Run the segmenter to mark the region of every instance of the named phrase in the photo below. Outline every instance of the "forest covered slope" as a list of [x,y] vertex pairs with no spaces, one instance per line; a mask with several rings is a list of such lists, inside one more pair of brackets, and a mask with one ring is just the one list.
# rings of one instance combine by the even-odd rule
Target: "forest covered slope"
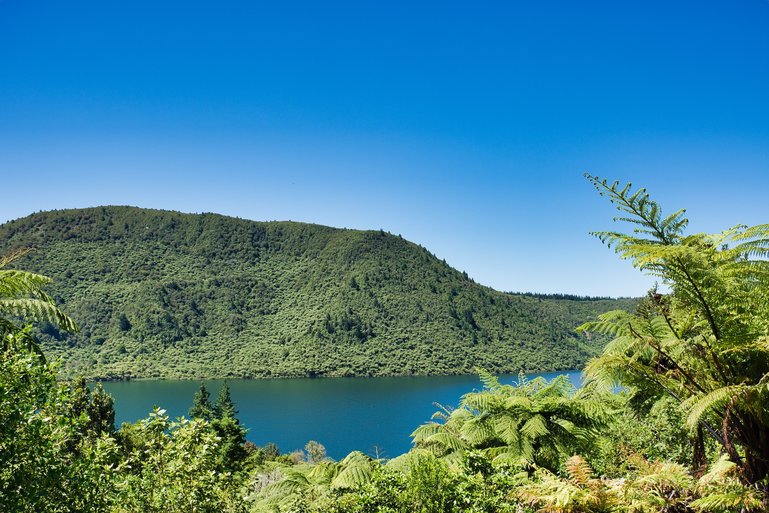
[[163,378],[409,375],[472,373],[477,366],[495,373],[574,369],[601,349],[603,341],[575,333],[574,327],[608,310],[632,307],[633,300],[591,299],[505,294],[477,284],[418,245],[382,231],[359,231],[292,222],[257,222],[210,214],[188,214],[131,207],[100,207],[84,209],[41,212],[0,226],[0,255],[24,246],[36,249],[17,263],[19,267],[52,277],[49,292],[82,329],[78,334],[63,334],[48,324],[40,327],[45,354],[62,358],[64,375],[83,374],[92,378]]

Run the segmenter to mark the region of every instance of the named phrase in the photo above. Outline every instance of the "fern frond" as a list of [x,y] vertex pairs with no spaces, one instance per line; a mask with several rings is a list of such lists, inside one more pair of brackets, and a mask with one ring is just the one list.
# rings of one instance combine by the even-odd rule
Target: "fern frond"
[[463,424],[460,429],[461,438],[465,440],[472,446],[478,446],[483,445],[496,438],[496,434],[492,426],[487,417],[473,417]]
[[502,386],[499,381],[498,378],[486,370],[478,367],[477,366],[475,370],[477,374],[478,374],[483,385],[486,390],[497,390]]
[[65,314],[51,302],[35,299],[0,299],[0,312],[6,312],[13,316],[36,321],[47,321],[67,331],[73,332],[77,331],[77,327],[74,321]]
[[38,274],[17,270],[0,270],[0,296],[10,298],[14,298],[29,295],[36,297],[46,297],[40,289],[50,282],[50,278]]
[[463,407],[479,412],[483,412],[493,410],[500,403],[500,398],[495,394],[487,392],[470,392],[462,397],[461,403]]
[[430,444],[434,444],[443,448],[446,452],[461,451],[468,448],[467,443],[460,437],[446,431],[442,430],[429,437],[425,442]]
[[373,466],[370,458],[364,454],[358,451],[353,451],[339,463],[341,469],[331,482],[331,489],[342,489],[359,487],[370,481],[373,471]]
[[412,432],[410,436],[414,444],[417,445],[424,444],[432,436],[437,433],[442,429],[442,425],[434,422],[430,422],[422,425],[418,427]]
[[520,432],[525,436],[534,439],[547,435],[549,432],[547,425],[544,419],[541,415],[535,415],[527,420],[521,427]]
[[530,445],[520,446],[505,445],[486,448],[481,450],[482,454],[491,461],[495,465],[501,465],[506,464],[518,466],[523,466],[530,465],[534,458],[534,450]]
[[691,502],[690,506],[696,511],[707,513],[727,513],[757,511],[761,511],[762,505],[761,494],[754,489],[738,485],[735,485],[733,489],[719,492],[711,492]]
[[709,413],[724,406],[728,403],[735,397],[741,394],[746,388],[742,385],[736,385],[732,386],[726,386],[718,388],[704,395],[698,396],[693,396],[689,402],[685,403],[682,406],[689,410],[686,422],[690,429],[694,427]]
[[510,446],[519,446],[521,443],[521,434],[519,428],[521,419],[511,415],[504,415],[495,419],[495,424],[494,428],[497,436],[506,444]]
[[575,329],[579,332],[590,332],[613,336],[617,336],[621,334],[625,334],[627,331],[628,324],[632,318],[630,314],[623,310],[615,310],[604,313],[598,316],[598,320],[584,323]]
[[0,256],[0,269],[7,267],[11,263],[16,260],[28,254],[35,250],[32,248],[20,248],[10,252],[10,253],[4,256]]
[[428,451],[417,448],[410,451],[388,461],[385,465],[386,467],[406,473],[420,460],[429,459],[433,459],[434,455]]
[[564,465],[571,481],[578,486],[585,486],[594,476],[593,470],[583,457],[579,455],[575,455],[567,460]]
[[698,487],[705,487],[715,483],[722,482],[727,478],[731,476],[732,478],[737,472],[737,465],[729,459],[728,454],[722,454],[717,461],[712,464],[708,470],[708,472],[701,477],[698,482]]
[[660,221],[660,225],[667,233],[680,233],[689,225],[689,220],[685,217],[686,211],[685,209],[679,209],[679,210],[669,215],[664,219]]
[[313,464],[307,474],[308,480],[315,483],[323,484],[327,484],[340,472],[340,465],[332,461],[325,460]]

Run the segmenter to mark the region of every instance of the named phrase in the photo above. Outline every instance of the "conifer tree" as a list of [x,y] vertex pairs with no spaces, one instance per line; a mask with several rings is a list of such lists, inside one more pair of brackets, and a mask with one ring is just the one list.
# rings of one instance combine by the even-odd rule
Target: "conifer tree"
[[212,419],[211,424],[221,441],[221,448],[219,458],[219,465],[230,471],[237,471],[247,455],[245,448],[246,430],[240,423],[236,416],[238,412],[231,397],[229,386],[226,380],[220,391],[212,410]]
[[199,389],[195,394],[193,400],[193,404],[189,411],[189,418],[199,418],[207,420],[211,420],[213,416],[213,407],[210,401],[210,395],[204,383],[201,383]]
[[240,469],[241,464],[248,455],[245,448],[246,438],[245,439],[246,429],[242,427],[236,418],[226,416],[222,418],[212,421],[212,426],[220,440],[219,464],[225,469],[229,471],[236,471]]
[[221,419],[225,417],[236,418],[237,413],[238,413],[231,398],[229,386],[227,381],[225,381],[214,405],[213,410],[213,416],[217,419]]

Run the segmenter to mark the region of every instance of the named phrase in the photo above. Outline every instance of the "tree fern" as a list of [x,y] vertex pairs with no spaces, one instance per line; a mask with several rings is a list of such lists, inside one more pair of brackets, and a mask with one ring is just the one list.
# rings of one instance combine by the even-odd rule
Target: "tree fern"
[[688,223],[683,209],[666,216],[647,191],[585,175],[601,195],[608,198],[622,214],[615,221],[630,223],[630,233],[615,231],[594,232],[596,236],[637,267],[661,279],[671,292],[664,294],[652,291],[635,314],[605,314],[598,321],[582,325],[581,330],[609,334],[615,337],[601,356],[589,363],[586,370],[589,380],[615,383],[646,394],[669,395],[681,403],[691,425],[699,424],[720,443],[740,470],[741,478],[747,483],[755,483],[769,476],[769,414],[765,405],[769,403],[769,352],[766,345],[769,326],[769,225],[733,227],[714,235],[685,233]]
[[358,451],[353,451],[338,464],[338,473],[331,483],[331,487],[335,489],[352,488],[360,486],[370,481],[374,467],[374,462],[366,455]]
[[487,386],[483,391],[469,393],[463,396],[460,406],[448,416],[441,416],[441,422],[431,422],[417,429],[412,435],[416,447],[441,457],[452,458],[471,450],[479,450],[497,464],[505,463],[525,466],[535,464],[553,469],[558,467],[559,463],[579,448],[590,444],[597,428],[605,422],[605,408],[591,397],[576,396],[574,387],[564,375],[549,381],[539,377],[531,380],[520,379],[517,386],[504,385],[486,375],[484,382]]

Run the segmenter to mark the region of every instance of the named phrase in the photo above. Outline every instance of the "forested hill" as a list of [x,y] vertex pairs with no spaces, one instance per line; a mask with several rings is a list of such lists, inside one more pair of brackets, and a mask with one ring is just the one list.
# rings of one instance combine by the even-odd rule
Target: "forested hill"
[[347,376],[472,373],[477,365],[497,373],[524,370],[560,370],[580,367],[602,344],[575,333],[574,327],[606,310],[630,307],[631,300],[572,300],[505,294],[477,284],[418,245],[381,231],[348,230],[293,222],[255,222],[211,214],[190,214],[125,207],[101,207],[38,213],[0,226],[0,255],[20,247],[35,247],[34,251],[17,262],[18,267],[44,274],[54,279],[48,289],[62,308],[80,324],[81,332],[72,336],[60,333],[52,326],[39,327],[46,355],[63,358],[63,373],[102,378],[153,377],[184,378],[221,377]]

